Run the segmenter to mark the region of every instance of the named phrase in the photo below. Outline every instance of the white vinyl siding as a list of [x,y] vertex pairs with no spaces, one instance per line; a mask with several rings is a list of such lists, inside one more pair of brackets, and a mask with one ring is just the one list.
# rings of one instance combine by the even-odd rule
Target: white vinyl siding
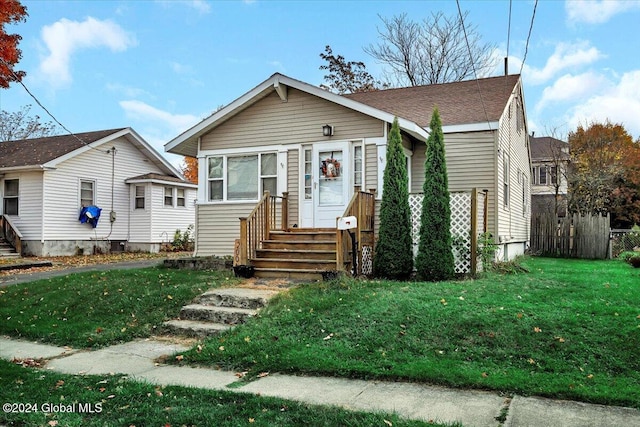
[[248,216],[255,206],[255,203],[238,203],[236,204],[227,204],[223,205],[209,204],[199,205],[196,212],[198,225],[197,244],[197,256],[222,256],[233,255],[234,243],[235,239],[239,238],[240,228],[239,218]]
[[[26,172],[17,174],[6,174],[2,185],[5,190],[5,181],[18,180],[18,214],[10,217],[13,224],[23,235],[23,240],[31,240],[40,241],[42,237],[42,217],[44,210],[43,203],[42,182],[43,172]],[[72,195],[73,203],[77,208],[77,199],[75,195]]]
[[[106,163],[111,164],[113,156],[101,150],[88,150],[57,165],[57,169],[44,172],[45,213],[45,240],[86,240],[107,237],[111,240],[129,240],[132,235],[148,234],[149,224],[144,216],[142,221],[130,220],[129,215],[133,212],[135,192],[134,186],[125,183],[126,179],[145,173],[164,173],[161,169],[149,162],[147,157],[123,137],[109,142],[109,147],[116,147],[114,174],[111,167],[105,168],[99,166]],[[103,209],[97,228],[93,229],[78,221],[79,208],[77,195],[80,191],[80,180],[90,180],[95,182],[94,204]],[[117,220],[110,225],[109,216],[112,206],[117,216]],[[145,206],[149,207],[149,200],[147,196]],[[78,187],[69,191],[71,185]],[[145,210],[139,209],[135,212],[141,213]],[[112,201],[112,181],[114,197]]]
[[[172,241],[176,230],[178,229],[182,232],[186,231],[188,226],[195,223],[195,207],[196,189],[176,187],[169,187],[153,183],[150,187],[152,196],[152,205],[149,228],[150,228],[150,242],[160,242]],[[166,188],[170,188],[176,193],[183,189],[185,196],[185,207],[180,206],[170,207],[164,205],[164,196]]]

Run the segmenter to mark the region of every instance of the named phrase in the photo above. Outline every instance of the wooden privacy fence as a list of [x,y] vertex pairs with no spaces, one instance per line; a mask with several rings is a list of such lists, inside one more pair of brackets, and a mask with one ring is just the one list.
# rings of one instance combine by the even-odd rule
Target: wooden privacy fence
[[577,214],[561,218],[553,214],[538,214],[532,216],[530,252],[534,254],[545,256],[553,256],[569,258],[604,259],[609,258],[609,240],[610,236],[609,217],[600,215],[591,215],[581,216]]

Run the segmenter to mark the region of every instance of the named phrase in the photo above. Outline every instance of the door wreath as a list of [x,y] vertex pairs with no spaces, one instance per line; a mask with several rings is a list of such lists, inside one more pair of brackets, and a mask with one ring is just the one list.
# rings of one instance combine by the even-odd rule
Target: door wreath
[[322,173],[325,178],[335,178],[340,176],[340,162],[336,159],[332,158],[328,158],[322,161]]

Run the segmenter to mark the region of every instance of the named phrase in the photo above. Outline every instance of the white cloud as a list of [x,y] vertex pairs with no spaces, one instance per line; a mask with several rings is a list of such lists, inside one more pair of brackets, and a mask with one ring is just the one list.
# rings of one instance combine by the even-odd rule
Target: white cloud
[[41,33],[42,38],[49,52],[40,64],[39,70],[43,77],[53,86],[62,86],[71,82],[72,78],[69,69],[69,65],[73,54],[80,49],[99,48],[105,47],[115,52],[122,51],[136,44],[135,38],[113,22],[106,20],[102,21],[89,17],[81,22],[68,20],[64,18],[51,25],[43,27]]
[[572,109],[569,113],[569,125],[574,129],[580,124],[589,123],[593,121],[603,122],[608,119],[613,123],[621,123],[629,133],[635,137],[640,136],[640,70],[636,70],[623,74],[618,84],[608,90],[581,103]]
[[538,111],[550,104],[573,101],[573,103],[603,92],[612,85],[605,76],[592,72],[585,73],[576,75],[568,74],[562,76],[555,81],[553,85],[547,87],[543,90],[541,98],[534,108]]
[[136,122],[133,126],[144,138],[148,142],[160,153],[179,169],[180,165],[184,157],[164,152],[164,144],[184,131],[202,120],[197,116],[186,114],[173,114],[156,108],[138,100],[126,100],[118,102],[128,118]]
[[590,0],[568,0],[565,4],[565,9],[569,23],[574,24],[578,23],[599,24],[606,22],[617,14],[630,10],[636,9],[640,9],[640,1],[636,0],[602,0],[598,1]]
[[146,122],[147,124],[163,128],[173,133],[172,137],[182,132],[200,121],[198,117],[186,114],[173,114],[156,108],[141,101],[133,100],[119,101],[119,105],[125,110],[127,117]]
[[152,96],[150,93],[143,89],[138,88],[117,83],[107,83],[106,88],[110,91],[121,94],[129,98],[134,98],[144,96]]
[[208,13],[211,11],[211,7],[209,3],[203,0],[193,0],[187,3],[187,4],[201,13],[206,14],[204,13]]
[[594,62],[604,57],[604,54],[600,52],[597,48],[590,46],[588,42],[580,42],[572,44],[564,43],[559,43],[556,47],[554,53],[548,58],[544,67],[540,69],[525,64],[523,72],[525,79],[532,84],[540,84],[549,80],[562,71],[567,69],[571,70]]

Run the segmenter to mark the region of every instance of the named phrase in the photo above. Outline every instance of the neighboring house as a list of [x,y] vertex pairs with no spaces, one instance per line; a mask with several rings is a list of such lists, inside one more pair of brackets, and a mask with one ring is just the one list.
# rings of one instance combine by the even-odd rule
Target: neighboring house
[[567,173],[569,158],[569,146],[566,142],[550,137],[536,137],[530,136],[532,170],[531,174],[532,214],[555,213],[562,218],[566,215],[567,207]]
[[394,117],[398,116],[409,172],[410,192],[422,193],[426,144],[433,107],[438,106],[443,124],[450,191],[488,190],[488,230],[500,244],[500,258],[509,259],[523,253],[529,239],[530,207],[530,165],[526,113],[520,76],[514,75],[454,83],[368,92],[341,96],[277,73],[242,96],[166,144],[165,150],[172,153],[197,157],[199,161],[199,183],[196,210],[196,255],[233,255],[234,241],[240,237],[239,217],[246,217],[254,208],[264,190],[277,194],[288,193],[287,228],[336,228],[336,217],[342,216],[357,186],[376,190],[376,213],[381,200],[383,172],[386,164],[387,135]]
[[[131,128],[126,128],[14,141],[0,142],[0,195],[3,201],[0,211],[4,232],[19,237],[22,255],[49,256],[111,251],[134,250],[157,252],[163,242],[172,242],[176,228],[185,231],[195,220],[195,200],[197,186],[186,181],[176,169]],[[79,220],[82,207],[95,206],[102,209],[96,228]]]

